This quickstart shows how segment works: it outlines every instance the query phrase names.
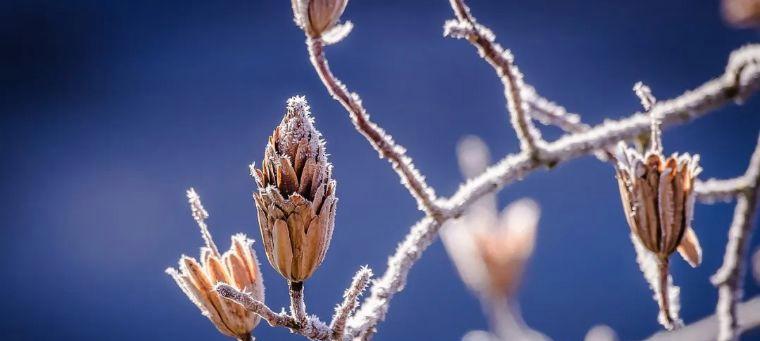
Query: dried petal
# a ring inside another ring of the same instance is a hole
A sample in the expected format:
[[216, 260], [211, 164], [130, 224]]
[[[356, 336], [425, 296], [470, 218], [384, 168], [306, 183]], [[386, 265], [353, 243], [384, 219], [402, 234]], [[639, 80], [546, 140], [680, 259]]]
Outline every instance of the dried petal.
[[677, 249], [679, 253], [692, 267], [696, 267], [700, 265], [702, 260], [702, 250], [698, 239], [695, 233], [691, 227], [687, 228], [679, 245]]

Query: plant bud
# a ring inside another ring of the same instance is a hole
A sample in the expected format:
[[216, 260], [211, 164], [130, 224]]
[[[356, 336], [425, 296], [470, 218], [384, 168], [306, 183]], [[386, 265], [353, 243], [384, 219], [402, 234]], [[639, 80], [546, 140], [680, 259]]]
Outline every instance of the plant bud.
[[294, 13], [294, 17], [296, 24], [306, 32], [309, 37], [316, 38], [327, 32], [336, 26], [347, 4], [347, 0], [292, 0], [292, 5]]
[[667, 159], [658, 152], [649, 152], [644, 156], [635, 150], [620, 144], [618, 151], [617, 177], [624, 210], [630, 229], [646, 249], [664, 259], [677, 250], [693, 268], [701, 264], [701, 249], [696, 235], [691, 227], [694, 205], [694, 182], [701, 169], [698, 164], [699, 156], [686, 154], [680, 155], [674, 154]]
[[301, 282], [310, 277], [323, 260], [332, 236], [337, 199], [335, 195], [336, 182], [331, 178], [332, 165], [328, 162], [324, 143], [319, 132], [314, 128], [308, 105], [304, 97], [293, 97], [287, 101], [287, 111], [280, 125], [276, 127], [267, 145], [261, 169], [250, 168], [258, 186], [254, 196], [258, 214], [258, 220], [267, 257], [270, 263], [283, 277], [292, 282]]
[[221, 255], [216, 254], [209, 246], [201, 248], [201, 263], [192, 257], [182, 256], [179, 262], [179, 270], [172, 268], [165, 270], [173, 278], [187, 296], [216, 327], [223, 334], [244, 341], [251, 340], [251, 332], [260, 321], [260, 317], [256, 314], [247, 310], [239, 304], [222, 298], [214, 289], [216, 283], [223, 282], [251, 295], [257, 300], [264, 302], [264, 287], [257, 259], [251, 247], [253, 240], [248, 239], [242, 234], [238, 234], [232, 237], [232, 245], [230, 250]]
[[667, 329], [674, 329], [681, 324], [678, 314], [678, 289], [674, 287], [668, 271], [669, 265], [669, 256], [677, 250], [693, 268], [701, 264], [702, 252], [698, 239], [691, 225], [694, 206], [694, 182], [701, 169], [698, 164], [699, 156], [682, 155], [674, 154], [667, 159], [661, 154], [659, 123], [653, 116], [653, 124], [650, 150], [644, 155], [622, 143], [618, 145], [616, 173], [623, 207], [637, 253], [637, 260], [655, 295], [660, 311], [658, 320]]

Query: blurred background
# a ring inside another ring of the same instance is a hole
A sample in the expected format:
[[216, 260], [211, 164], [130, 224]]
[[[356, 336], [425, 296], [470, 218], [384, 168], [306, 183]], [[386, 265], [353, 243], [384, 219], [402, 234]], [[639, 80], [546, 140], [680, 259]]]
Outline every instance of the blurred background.
[[[332, 246], [323, 265], [305, 285], [309, 311], [327, 320], [355, 271], [366, 263], [380, 275], [390, 253], [421, 214], [393, 171], [353, 128], [344, 110], [328, 96], [308, 62], [302, 33], [293, 23], [289, 1], [259, 0], [198, 1], [7, 0], [0, 2], [0, 196], [3, 207], [0, 211], [0, 289], [4, 294], [0, 318], [1, 340], [224, 340], [163, 271], [184, 254], [196, 256], [202, 240], [186, 204], [185, 189], [195, 186], [211, 215], [209, 223], [220, 248], [228, 248], [230, 234], [243, 231], [260, 240], [251, 192], [256, 188], [248, 173], [248, 163], [261, 161], [267, 137], [281, 118], [288, 96], [307, 95], [334, 162], [340, 200]], [[651, 86], [656, 98], [669, 99], [722, 73], [730, 51], [759, 38], [756, 31], [734, 29], [723, 22], [718, 1], [469, 1], [475, 15], [498, 34], [499, 41], [512, 50], [529, 84], [593, 124], [641, 110], [631, 88], [639, 80]], [[509, 125], [500, 81], [466, 42], [442, 38], [442, 23], [453, 15], [446, 1], [352, 0], [343, 16], [356, 24], [349, 38], [326, 51], [336, 74], [361, 95], [371, 114], [405, 147], [440, 195], [453, 194], [461, 180], [454, 152], [457, 141], [467, 133], [482, 136], [497, 157], [517, 150], [518, 143]], [[636, 264], [611, 167], [588, 157], [535, 173], [500, 193], [500, 205], [525, 196], [534, 197], [543, 207], [536, 250], [518, 297], [527, 323], [557, 340], [579, 340], [594, 324], [608, 324], [625, 340], [643, 338], [658, 330], [656, 304]], [[406, 289], [394, 299], [388, 319], [380, 325], [378, 340], [417, 339], [456, 340], [469, 330], [487, 327], [478, 303], [459, 280], [439, 241], [434, 243], [412, 271]], [[752, 98], [745, 106], [730, 105], [693, 123], [666, 131], [665, 150], [701, 153], [704, 177], [736, 177], [744, 172], [760, 127], [760, 102]], [[682, 314], [687, 323], [713, 313], [717, 294], [707, 279], [721, 263], [733, 204], [696, 205], [695, 228], [704, 249], [704, 264], [695, 270], [679, 259], [672, 262], [675, 281], [682, 289]], [[256, 245], [265, 278], [267, 303], [276, 310], [287, 305], [286, 284], [265, 261], [262, 248]], [[259, 340], [299, 339], [263, 323], [254, 332]], [[760, 289], [748, 276], [746, 296], [758, 295]], [[544, 129], [550, 139], [560, 135], [554, 127]]]

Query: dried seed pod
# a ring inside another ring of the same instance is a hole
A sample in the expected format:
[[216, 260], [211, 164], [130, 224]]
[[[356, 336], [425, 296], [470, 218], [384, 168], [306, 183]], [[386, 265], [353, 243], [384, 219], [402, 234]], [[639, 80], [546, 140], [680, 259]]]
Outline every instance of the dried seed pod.
[[170, 267], [165, 271], [172, 277], [187, 296], [216, 327], [223, 334], [244, 341], [249, 341], [251, 337], [251, 332], [260, 321], [259, 315], [249, 311], [240, 305], [221, 297], [214, 289], [215, 284], [222, 282], [232, 286], [241, 291], [249, 294], [257, 300], [264, 302], [264, 287], [258, 261], [252, 248], [253, 240], [249, 239], [243, 234], [237, 234], [232, 237], [230, 249], [221, 256], [217, 250], [205, 225], [205, 220], [208, 216], [202, 206], [196, 193], [191, 189], [188, 193], [194, 217], [201, 227], [206, 244], [201, 250], [201, 263], [192, 257], [182, 256], [179, 261], [179, 270]]
[[287, 111], [280, 125], [276, 127], [267, 145], [261, 169], [250, 167], [259, 189], [254, 194], [260, 228], [267, 257], [271, 265], [284, 277], [291, 282], [301, 282], [310, 277], [323, 260], [332, 236], [337, 199], [335, 195], [336, 183], [331, 177], [332, 165], [328, 162], [324, 144], [320, 133], [314, 128], [308, 105], [304, 97], [293, 97], [287, 101]]
[[671, 329], [678, 324], [677, 314], [670, 309], [672, 299], [668, 292], [670, 284], [668, 269], [669, 256], [676, 251], [694, 268], [701, 263], [701, 249], [698, 239], [691, 226], [694, 206], [694, 182], [701, 170], [698, 164], [700, 156], [685, 154], [681, 155], [675, 154], [667, 158], [662, 155], [659, 127], [659, 122], [653, 118], [651, 149], [643, 155], [636, 150], [622, 143], [618, 146], [616, 170], [620, 193], [627, 222], [633, 235], [644, 250], [655, 255], [658, 271], [657, 282], [650, 284], [657, 293], [661, 314], [661, 322], [666, 328]]
[[323, 33], [328, 32], [337, 25], [342, 14], [347, 4], [347, 0], [291, 0], [294, 13], [294, 19], [297, 25], [306, 32], [309, 37], [314, 38], [321, 37]]

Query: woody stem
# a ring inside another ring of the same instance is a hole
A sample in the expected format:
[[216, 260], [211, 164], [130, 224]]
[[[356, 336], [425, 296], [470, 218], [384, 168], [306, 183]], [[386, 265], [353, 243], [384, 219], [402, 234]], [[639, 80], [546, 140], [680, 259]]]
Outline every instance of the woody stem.
[[667, 256], [663, 257], [657, 257], [659, 258], [657, 263], [659, 272], [659, 288], [660, 286], [659, 295], [660, 307], [663, 315], [668, 324], [672, 325], [673, 321], [672, 317], [670, 313], [669, 301], [668, 292], [669, 260]]
[[249, 341], [253, 340], [251, 333], [247, 333], [247, 334], [240, 336], [236, 339], [239, 341]]
[[290, 308], [292, 317], [302, 326], [306, 324], [307, 319], [305, 309], [306, 309], [303, 297], [303, 282], [294, 282], [289, 282], [290, 291], [289, 289], [290, 299]]

